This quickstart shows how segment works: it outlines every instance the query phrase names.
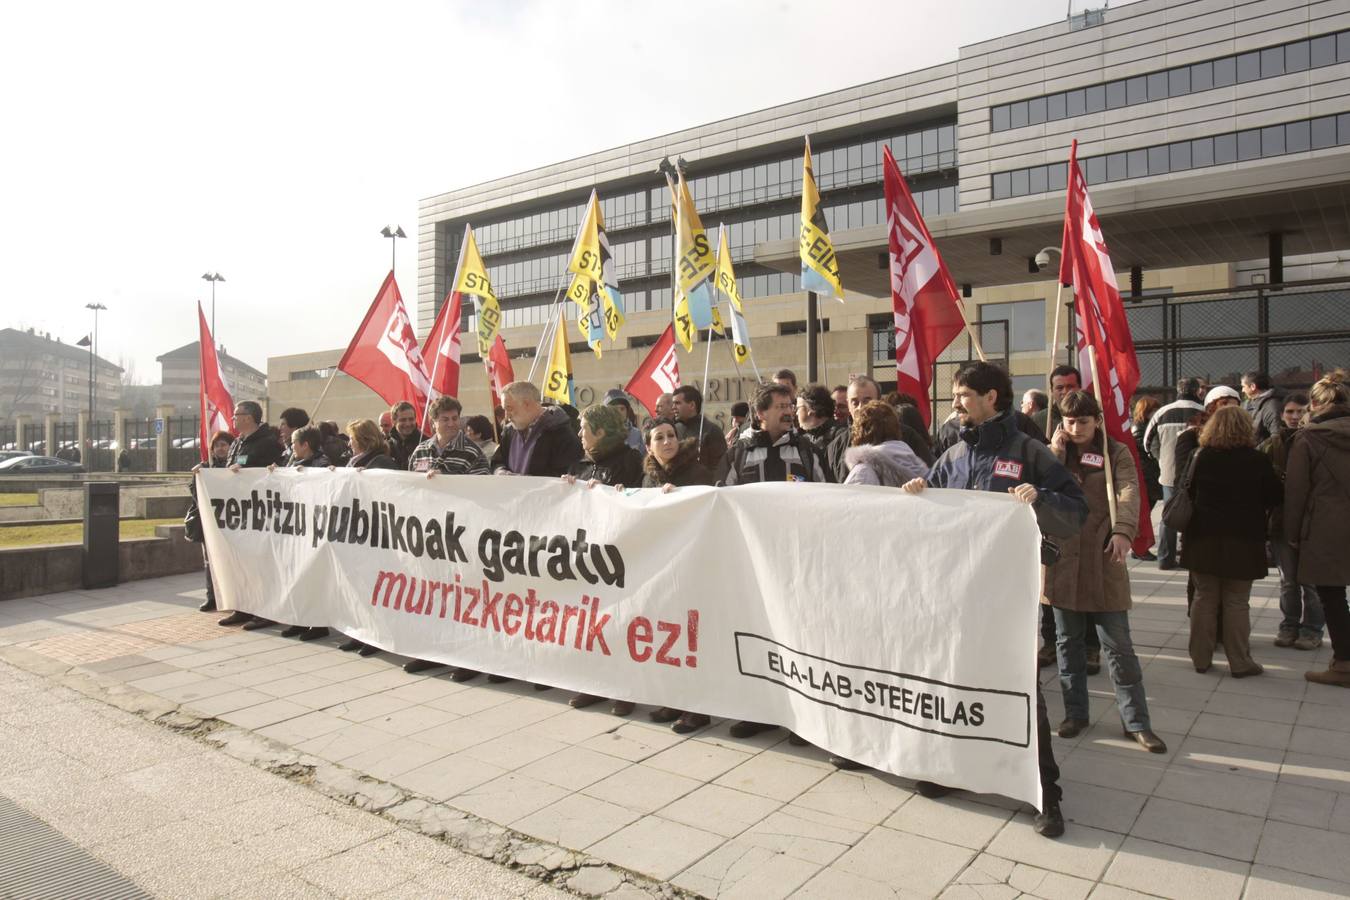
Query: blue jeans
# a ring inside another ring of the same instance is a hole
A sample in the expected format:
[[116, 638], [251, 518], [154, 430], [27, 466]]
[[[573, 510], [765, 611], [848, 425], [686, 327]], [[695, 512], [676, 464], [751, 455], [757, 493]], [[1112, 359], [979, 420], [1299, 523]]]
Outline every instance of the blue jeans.
[[1279, 630], [1295, 631], [1306, 637], [1320, 637], [1325, 626], [1324, 610], [1315, 586], [1299, 585], [1296, 580], [1297, 554], [1284, 539], [1271, 541], [1277, 567], [1280, 573], [1280, 608], [1283, 615]]
[[[1114, 684], [1118, 708], [1126, 730], [1133, 733], [1150, 729], [1150, 721], [1142, 678], [1141, 666], [1132, 646], [1127, 612], [1091, 612], [1091, 619], [1095, 621], [1110, 676]], [[1084, 636], [1089, 614], [1054, 608], [1058, 634], [1057, 645], [1061, 685], [1066, 718], [1088, 720], [1088, 696]]]
[[[1177, 564], [1177, 533], [1162, 520], [1160, 527], [1157, 553], [1159, 568], [1174, 568]], [[1167, 485], [1161, 485], [1164, 506], [1175, 492], [1175, 488]]]

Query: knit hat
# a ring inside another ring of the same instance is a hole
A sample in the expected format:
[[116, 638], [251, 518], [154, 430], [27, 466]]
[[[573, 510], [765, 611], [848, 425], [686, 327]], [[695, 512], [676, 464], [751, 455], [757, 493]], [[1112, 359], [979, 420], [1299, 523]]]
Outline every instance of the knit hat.
[[1222, 398], [1231, 398], [1240, 402], [1242, 399], [1240, 394], [1232, 387], [1225, 385], [1219, 385], [1211, 388], [1205, 396], [1203, 405], [1207, 408], [1215, 401]]
[[600, 440], [592, 454], [592, 457], [606, 455], [626, 440], [628, 424], [627, 418], [622, 409], [616, 406], [602, 405], [592, 405], [581, 413], [581, 418], [594, 434], [600, 436]]

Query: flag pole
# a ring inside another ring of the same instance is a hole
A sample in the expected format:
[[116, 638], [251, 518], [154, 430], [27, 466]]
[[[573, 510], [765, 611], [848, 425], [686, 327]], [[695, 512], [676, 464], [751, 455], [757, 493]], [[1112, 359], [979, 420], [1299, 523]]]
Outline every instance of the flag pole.
[[[550, 308], [548, 319], [545, 323], [532, 361], [530, 371], [526, 380], [532, 381], [539, 357], [545, 344], [546, 338], [550, 337], [556, 322], [555, 314], [556, 308], [562, 297], [565, 287], [560, 287]], [[566, 281], [566, 272], [563, 277]]]
[[310, 414], [311, 420], [316, 420], [318, 412], [338, 372], [337, 364], [334, 364], [332, 373], [329, 377], [319, 398]]
[[1058, 279], [1054, 311], [1053, 333], [1049, 363], [1046, 379], [1047, 389], [1047, 432], [1052, 432], [1046, 436], [1053, 437], [1053, 429], [1050, 427], [1054, 417], [1052, 374], [1056, 366], [1062, 309], [1062, 295], [1063, 287], [1062, 280]]
[[1106, 479], [1106, 487], [1110, 520], [1113, 530], [1117, 523], [1117, 507], [1114, 476], [1109, 445], [1109, 437], [1104, 426], [1104, 414], [1106, 402], [1095, 351], [1092, 341], [1088, 340], [1087, 349], [1092, 375], [1093, 387], [1103, 414], [1103, 424], [1099, 426], [1102, 431], [1103, 463]]
[[[975, 329], [974, 329], [964, 304], [959, 298], [956, 305], [961, 316], [967, 333], [981, 362], [987, 362], [987, 358]], [[952, 294], [955, 298], [956, 294], [953, 286]]]

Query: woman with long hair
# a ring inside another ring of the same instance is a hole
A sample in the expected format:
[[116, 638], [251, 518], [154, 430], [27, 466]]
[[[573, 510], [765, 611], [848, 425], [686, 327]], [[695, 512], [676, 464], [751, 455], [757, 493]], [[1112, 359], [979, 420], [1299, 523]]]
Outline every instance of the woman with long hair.
[[1309, 399], [1310, 422], [1294, 438], [1287, 463], [1285, 478], [1285, 534], [1297, 556], [1297, 583], [1314, 585], [1323, 608], [1326, 629], [1332, 645], [1333, 658], [1327, 670], [1305, 672], [1305, 678], [1313, 683], [1350, 687], [1350, 610], [1347, 606], [1346, 584], [1350, 584], [1350, 557], [1345, 550], [1345, 528], [1350, 519], [1350, 390], [1344, 382], [1322, 379], [1313, 386]]
[[1189, 569], [1195, 591], [1191, 612], [1189, 651], [1196, 672], [1208, 672], [1218, 638], [1218, 620], [1222, 610], [1222, 642], [1232, 678], [1260, 675], [1264, 670], [1250, 655], [1250, 597], [1253, 581], [1268, 574], [1265, 549], [1268, 513], [1282, 501], [1283, 489], [1268, 458], [1255, 449], [1255, 431], [1250, 416], [1235, 404], [1215, 408], [1200, 431], [1190, 486], [1193, 512], [1183, 536], [1181, 563]]
[[[687, 486], [715, 486], [715, 474], [701, 463], [696, 438], [679, 439], [675, 419], [659, 418], [652, 422], [647, 431], [647, 454], [644, 460], [643, 488], [660, 488], [665, 494]], [[685, 734], [707, 726], [711, 720], [707, 715], [668, 707], [661, 707], [650, 711], [650, 718], [658, 723], [672, 722], [672, 730], [678, 734]]]
[[[1145, 440], [1148, 424], [1161, 406], [1159, 400], [1151, 395], [1143, 395], [1138, 398], [1133, 407], [1131, 424], [1132, 432], [1138, 452], [1140, 465], [1145, 479], [1146, 492], [1142, 495], [1150, 509], [1162, 500], [1161, 471], [1160, 462], [1145, 450]], [[1132, 551], [1131, 555], [1136, 559], [1147, 561], [1157, 561], [1157, 556], [1148, 550], [1142, 554], [1136, 554]]]
[[[1132, 602], [1126, 557], [1137, 530], [1140, 494], [1134, 459], [1128, 447], [1107, 437], [1098, 400], [1088, 393], [1077, 391], [1064, 395], [1056, 406], [1061, 419], [1050, 449], [1081, 486], [1090, 511], [1084, 526], [1073, 538], [1060, 541], [1060, 559], [1047, 570], [1045, 600], [1052, 607], [1056, 623], [1058, 660], [1066, 717], [1057, 730], [1061, 737], [1075, 737], [1089, 726], [1087, 672], [1084, 633], [1091, 626], [1097, 632], [1115, 690], [1121, 724], [1126, 736], [1151, 753], [1166, 753], [1166, 745], [1152, 730], [1139, 661], [1132, 646], [1128, 617]], [[1114, 522], [1109, 497], [1114, 489]]]

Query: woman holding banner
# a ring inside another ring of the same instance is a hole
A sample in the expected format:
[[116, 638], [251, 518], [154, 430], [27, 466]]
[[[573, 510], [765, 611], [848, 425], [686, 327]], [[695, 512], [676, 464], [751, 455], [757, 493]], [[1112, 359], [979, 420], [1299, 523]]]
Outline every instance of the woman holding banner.
[[[372, 469], [398, 469], [394, 459], [388, 455], [389, 446], [379, 428], [373, 420], [364, 419], [350, 421], [345, 429], [350, 440], [353, 454], [345, 466], [359, 470]], [[345, 652], [357, 651], [362, 656], [372, 656], [378, 649], [353, 638], [346, 641], [338, 648]]]
[[[609, 405], [593, 405], [582, 412], [579, 433], [584, 457], [571, 465], [563, 480], [573, 484], [580, 480], [592, 488], [597, 484], [619, 487], [638, 483], [642, 476], [642, 455], [626, 443], [628, 421], [620, 407]], [[584, 693], [579, 693], [571, 698], [570, 705], [575, 708], [584, 708], [600, 702], [605, 698]], [[634, 703], [624, 700], [614, 700], [611, 711], [615, 716], [626, 716], [634, 710]]]
[[[676, 422], [672, 419], [658, 419], [651, 424], [647, 434], [648, 453], [644, 462], [643, 488], [660, 488], [665, 494], [686, 486], [714, 486], [716, 476], [701, 463], [696, 439], [691, 438], [681, 441], [677, 435]], [[651, 710], [650, 719], [660, 723], [673, 722], [672, 729], [676, 734], [686, 734], [707, 726], [711, 721], [708, 715], [666, 707]]]
[[1057, 731], [1061, 737], [1074, 738], [1089, 726], [1087, 674], [1084, 634], [1089, 625], [1097, 630], [1114, 686], [1124, 734], [1151, 753], [1166, 753], [1166, 744], [1152, 731], [1139, 661], [1132, 645], [1128, 617], [1132, 602], [1126, 562], [1137, 526], [1140, 497], [1137, 469], [1128, 447], [1108, 438], [1103, 428], [1101, 408], [1093, 395], [1078, 390], [1063, 397], [1056, 406], [1061, 419], [1050, 448], [1081, 487], [1088, 505], [1088, 517], [1082, 529], [1072, 538], [1060, 539], [1061, 557], [1046, 576], [1045, 599], [1053, 608], [1057, 633], [1057, 648], [1065, 716]]

